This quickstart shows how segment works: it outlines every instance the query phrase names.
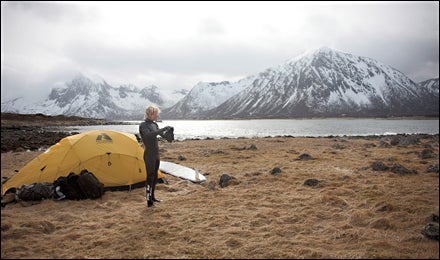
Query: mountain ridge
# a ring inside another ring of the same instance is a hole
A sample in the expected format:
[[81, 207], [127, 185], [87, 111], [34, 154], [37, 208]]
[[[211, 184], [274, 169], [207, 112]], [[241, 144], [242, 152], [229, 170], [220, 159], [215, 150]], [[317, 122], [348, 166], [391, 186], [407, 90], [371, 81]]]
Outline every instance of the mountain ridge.
[[[214, 119], [223, 118], [268, 118], [331, 117], [352, 116], [356, 117], [438, 115], [438, 79], [436, 79], [437, 84], [430, 84], [437, 87], [421, 93], [419, 84], [414, 82], [398, 70], [367, 57], [362, 57], [338, 51], [325, 47], [308, 52], [275, 67], [269, 68], [253, 76], [248, 76], [254, 80], [245, 88], [215, 108], [207, 109], [196, 115], [186, 114], [182, 111], [177, 111], [172, 107], [165, 110], [163, 117], [171, 119], [194, 118]], [[428, 109], [425, 101], [429, 100]], [[428, 98], [428, 93], [433, 98]], [[192, 104], [186, 104], [188, 108]]]
[[439, 112], [438, 91], [439, 93], [438, 78], [429, 79], [416, 83], [398, 70], [373, 59], [359, 56], [326, 47], [322, 47], [304, 53], [259, 73], [245, 77], [235, 82], [224, 81], [220, 82], [199, 82], [190, 90], [177, 90], [170, 94], [155, 85], [149, 85], [142, 88], [131, 84], [125, 84], [115, 87], [109, 84], [103, 79], [92, 80], [84, 75], [79, 75], [70, 81], [65, 83], [64, 87], [53, 88], [47, 98], [43, 101], [27, 102], [23, 96], [1, 103], [1, 111], [26, 114], [40, 113], [50, 115], [77, 116], [91, 118], [103, 118], [113, 120], [139, 120], [143, 118], [143, 111], [148, 103], [162, 108], [161, 119], [201, 119], [280, 118], [341, 117], [389, 117], [412, 116], [438, 116]]
[[140, 88], [131, 84], [127, 84], [117, 87], [113, 87], [104, 80], [96, 82], [83, 75], [78, 75], [70, 81], [65, 83], [64, 87], [53, 88], [47, 98], [43, 101], [37, 101], [29, 104], [25, 98], [19, 97], [3, 103], [1, 108], [2, 112], [8, 112], [26, 114], [33, 114], [40, 113], [48, 115], [55, 115], [78, 116], [88, 118], [103, 118], [111, 120], [131, 120], [142, 119], [146, 105], [150, 104], [158, 106], [169, 106], [174, 104], [175, 100], [183, 97], [187, 93], [183, 90], [167, 93], [161, 92], [157, 86], [151, 85]]

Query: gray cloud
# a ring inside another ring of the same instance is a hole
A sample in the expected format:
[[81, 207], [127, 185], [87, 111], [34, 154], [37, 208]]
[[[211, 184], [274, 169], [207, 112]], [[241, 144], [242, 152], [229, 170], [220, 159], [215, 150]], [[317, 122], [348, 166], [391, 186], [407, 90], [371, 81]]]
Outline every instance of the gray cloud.
[[163, 88], [189, 89], [200, 81], [236, 80], [278, 65], [300, 54], [308, 49], [326, 46], [350, 53], [375, 59], [401, 71], [417, 82], [438, 76], [439, 66], [439, 2], [353, 2], [321, 3], [289, 2], [238, 2], [186, 3], [112, 2], [106, 3], [54, 2], [2, 2], [2, 102], [15, 97], [25, 95], [46, 96], [52, 88], [72, 79], [76, 74], [98, 75], [113, 84], [132, 83], [140, 85], [154, 84]]
[[4, 6], [9, 9], [7, 13], [6, 11], [6, 15], [19, 13], [41, 19], [51, 23], [56, 22], [76, 21], [85, 19], [87, 17], [87, 13], [85, 13], [79, 9], [79, 6], [73, 4], [56, 2], [32, 2], [28, 1], [24, 2], [18, 1], [8, 1]]
[[196, 43], [190, 44], [177, 44], [161, 49], [133, 49], [121, 48], [113, 46], [98, 46], [95, 44], [82, 42], [71, 44], [66, 50], [66, 55], [73, 63], [86, 64], [92, 68], [96, 68], [100, 67], [104, 69], [128, 71], [132, 70], [139, 71], [148, 69], [161, 71], [165, 70], [171, 73], [216, 73], [228, 75], [242, 75], [265, 69], [269, 64], [276, 65], [279, 59], [284, 58], [281, 54], [271, 53], [270, 51], [260, 50], [243, 45], [227, 45], [225, 44], [220, 47], [215, 45], [201, 45]]

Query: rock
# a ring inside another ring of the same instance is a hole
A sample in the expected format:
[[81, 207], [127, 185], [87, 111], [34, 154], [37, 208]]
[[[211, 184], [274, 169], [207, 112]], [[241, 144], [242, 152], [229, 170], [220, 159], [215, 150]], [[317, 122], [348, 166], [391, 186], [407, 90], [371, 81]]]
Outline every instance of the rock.
[[413, 170], [410, 170], [403, 166], [399, 164], [396, 164], [391, 167], [391, 172], [401, 175], [408, 174], [417, 174], [417, 171]]
[[439, 224], [435, 223], [428, 223], [423, 229], [421, 233], [427, 237], [431, 239], [438, 240], [439, 240]]
[[371, 166], [374, 171], [385, 171], [389, 169], [389, 167], [384, 164], [384, 163], [380, 161], [375, 161], [377, 162], [373, 162]]
[[222, 174], [220, 178], [220, 179], [219, 183], [220, 187], [224, 188], [224, 187], [228, 186], [228, 184], [230, 180], [236, 178], [227, 174]]
[[281, 173], [281, 169], [279, 167], [275, 167], [269, 172], [273, 175], [275, 175], [275, 176], [280, 174]]
[[316, 186], [318, 185], [320, 181], [316, 179], [307, 179], [304, 183], [305, 186]]
[[313, 158], [313, 157], [306, 153], [301, 154], [300, 156], [298, 156], [297, 160], [312, 160]]

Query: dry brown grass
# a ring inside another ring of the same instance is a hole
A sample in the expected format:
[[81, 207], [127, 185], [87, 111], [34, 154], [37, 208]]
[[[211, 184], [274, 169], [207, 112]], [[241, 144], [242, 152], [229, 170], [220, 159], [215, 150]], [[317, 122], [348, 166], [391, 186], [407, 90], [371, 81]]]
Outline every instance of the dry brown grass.
[[[438, 164], [439, 154], [438, 140], [424, 139], [418, 145], [383, 147], [379, 146], [379, 141], [362, 138], [280, 138], [195, 140], [161, 144], [163, 160], [172, 161], [201, 171], [208, 179], [204, 184], [196, 184], [168, 175], [169, 184], [158, 184], [157, 196], [164, 201], [151, 208], [147, 208], [143, 189], [105, 193], [101, 200], [61, 201], [48, 200], [34, 205], [8, 204], [1, 212], [1, 258], [262, 258], [420, 258], [439, 259], [439, 243], [420, 234], [429, 215], [439, 213], [439, 173], [425, 173], [429, 164]], [[38, 152], [1, 153], [2, 176], [9, 176], [39, 154]], [[370, 165], [379, 160], [390, 166], [398, 163], [409, 169], [418, 171], [418, 174], [399, 175], [388, 171], [373, 171]], [[218, 185], [221, 174], [228, 174], [237, 178], [223, 189]], [[420, 159], [419, 153], [428, 146], [434, 149], [434, 158]], [[305, 186], [304, 181], [313, 178], [319, 180], [319, 186]], [[313, 160], [296, 160], [304, 152], [312, 156]], [[270, 173], [274, 167], [280, 167], [281, 173], [275, 176]], [[186, 160], [178, 161], [178, 156], [184, 156]], [[253, 144], [257, 149], [248, 149]]]

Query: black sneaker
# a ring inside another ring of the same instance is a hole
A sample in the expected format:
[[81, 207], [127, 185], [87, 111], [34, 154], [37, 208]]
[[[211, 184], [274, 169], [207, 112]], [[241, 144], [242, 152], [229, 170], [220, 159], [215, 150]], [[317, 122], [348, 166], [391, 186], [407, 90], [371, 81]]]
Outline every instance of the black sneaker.
[[147, 200], [148, 207], [152, 207], [154, 204], [153, 200]]

